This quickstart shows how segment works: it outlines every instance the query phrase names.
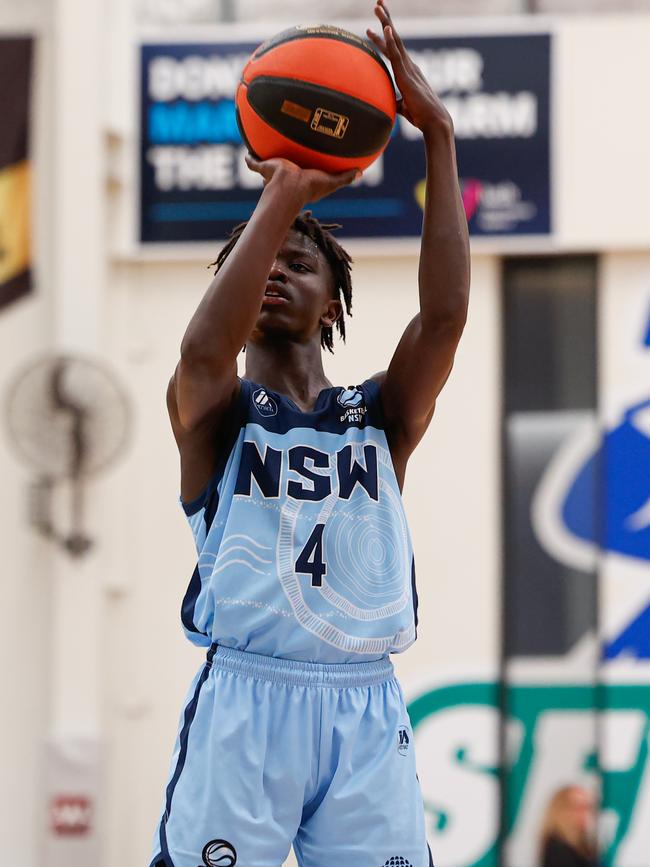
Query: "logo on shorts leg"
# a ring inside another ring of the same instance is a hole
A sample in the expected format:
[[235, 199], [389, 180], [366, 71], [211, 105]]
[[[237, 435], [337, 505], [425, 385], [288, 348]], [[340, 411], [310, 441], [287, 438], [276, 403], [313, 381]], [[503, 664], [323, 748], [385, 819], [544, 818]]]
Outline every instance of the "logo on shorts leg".
[[410, 743], [410, 739], [408, 729], [406, 726], [400, 726], [398, 730], [398, 743], [397, 748], [399, 755], [406, 756], [409, 748]]
[[383, 867], [412, 867], [411, 862], [401, 856], [393, 856], [384, 863]]
[[237, 860], [236, 850], [228, 841], [221, 839], [216, 839], [207, 843], [204, 847], [202, 853], [202, 857], [203, 865], [199, 865], [199, 867], [232, 867], [236, 864]]

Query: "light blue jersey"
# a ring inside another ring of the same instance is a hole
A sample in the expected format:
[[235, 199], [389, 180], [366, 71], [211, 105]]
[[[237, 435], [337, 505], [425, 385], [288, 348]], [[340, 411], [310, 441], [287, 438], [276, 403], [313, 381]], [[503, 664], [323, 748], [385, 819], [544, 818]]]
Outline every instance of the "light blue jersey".
[[413, 547], [384, 430], [378, 385], [370, 379], [353, 388], [334, 387], [321, 391], [312, 412], [302, 412], [289, 398], [242, 378], [239, 398], [222, 445], [218, 469], [201, 497], [183, 505], [197, 545], [198, 562], [182, 605], [182, 620], [188, 639], [201, 646], [218, 645], [267, 656], [323, 663], [367, 662], [405, 649], [415, 640], [417, 609]]

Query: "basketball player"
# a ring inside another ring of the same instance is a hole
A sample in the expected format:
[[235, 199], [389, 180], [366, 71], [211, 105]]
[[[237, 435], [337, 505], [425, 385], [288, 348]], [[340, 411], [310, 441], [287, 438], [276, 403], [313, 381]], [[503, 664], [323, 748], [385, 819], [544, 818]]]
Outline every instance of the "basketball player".
[[[388, 655], [405, 650], [415, 639], [417, 601], [413, 550], [400, 496], [408, 458], [430, 424], [437, 396], [449, 375], [466, 316], [469, 280], [468, 235], [458, 184], [451, 119], [406, 51], [383, 1], [374, 8], [384, 34], [367, 33], [391, 63], [402, 98], [399, 111], [423, 133], [427, 166], [426, 197], [419, 274], [420, 311], [408, 325], [386, 369], [355, 386], [333, 388], [322, 369], [321, 348], [331, 348], [334, 327], [344, 336], [344, 310], [350, 312], [349, 258], [328, 231], [300, 209], [354, 179], [355, 172], [334, 176], [277, 159], [247, 162], [266, 182], [252, 219], [236, 230], [218, 259], [216, 275], [185, 332], [179, 362], [168, 388], [168, 407], [181, 461], [181, 499], [198, 548], [198, 562], [182, 605], [182, 621], [189, 640], [208, 649], [207, 660], [192, 682], [182, 716], [151, 867], [280, 867], [293, 844], [302, 867], [427, 867], [430, 863], [408, 714]], [[245, 377], [237, 378], [237, 356], [245, 345]]]

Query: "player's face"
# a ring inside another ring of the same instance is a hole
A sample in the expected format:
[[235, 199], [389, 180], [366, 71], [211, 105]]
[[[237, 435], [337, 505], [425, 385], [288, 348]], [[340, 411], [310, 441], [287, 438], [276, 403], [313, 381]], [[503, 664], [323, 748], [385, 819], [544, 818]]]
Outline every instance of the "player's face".
[[341, 303], [332, 298], [333, 278], [329, 264], [322, 252], [311, 239], [293, 229], [287, 236], [277, 255], [270, 272], [259, 318], [252, 336], [255, 340], [256, 333], [283, 335], [292, 340], [307, 341], [320, 332], [322, 325], [332, 325], [341, 312]]

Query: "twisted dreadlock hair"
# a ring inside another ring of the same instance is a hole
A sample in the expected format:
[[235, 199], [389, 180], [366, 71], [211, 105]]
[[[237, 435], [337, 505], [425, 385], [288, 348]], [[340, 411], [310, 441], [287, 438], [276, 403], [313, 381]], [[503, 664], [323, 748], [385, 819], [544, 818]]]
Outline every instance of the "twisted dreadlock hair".
[[[335, 289], [334, 299], [344, 302], [346, 313], [351, 316], [352, 300], [351, 269], [352, 258], [330, 232], [341, 227], [338, 223], [321, 224], [309, 211], [304, 211], [295, 218], [291, 228], [309, 237], [323, 253], [330, 267], [334, 279]], [[243, 221], [231, 230], [228, 241], [219, 253], [217, 259], [210, 265], [215, 266], [217, 273], [235, 246], [248, 223]], [[333, 353], [333, 328], [323, 326], [321, 330], [321, 346]], [[342, 312], [335, 324], [343, 342], [346, 336], [344, 313]]]

